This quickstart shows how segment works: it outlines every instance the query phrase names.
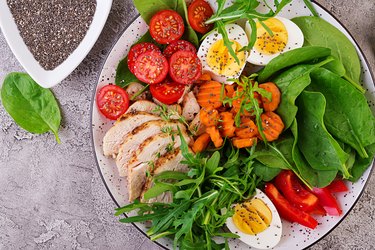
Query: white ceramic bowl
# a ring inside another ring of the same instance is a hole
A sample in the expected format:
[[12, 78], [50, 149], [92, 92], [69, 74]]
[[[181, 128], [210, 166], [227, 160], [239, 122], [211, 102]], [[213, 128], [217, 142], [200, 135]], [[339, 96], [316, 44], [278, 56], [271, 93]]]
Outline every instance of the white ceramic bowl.
[[0, 27], [12, 51], [20, 63], [31, 77], [41, 86], [45, 88], [49, 88], [54, 86], [59, 83], [69, 75], [83, 60], [92, 48], [99, 36], [103, 28], [109, 14], [112, 4], [112, 0], [97, 0], [97, 5], [92, 22], [85, 36], [79, 45], [67, 59], [53, 70], [45, 70], [40, 65], [29, 50], [21, 36], [8, 6], [6, 0], [2, 0], [0, 3]]

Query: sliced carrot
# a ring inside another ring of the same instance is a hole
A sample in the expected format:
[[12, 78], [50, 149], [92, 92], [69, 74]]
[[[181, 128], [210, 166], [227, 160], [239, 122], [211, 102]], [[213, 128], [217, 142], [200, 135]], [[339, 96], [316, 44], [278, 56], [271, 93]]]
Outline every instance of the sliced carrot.
[[220, 129], [222, 136], [232, 138], [230, 137], [234, 137], [236, 128], [235, 129], [234, 123], [233, 114], [229, 112], [224, 112], [220, 113], [220, 121], [221, 127]]
[[208, 73], [203, 73], [200, 77], [195, 83], [197, 84], [201, 84], [206, 82], [211, 81], [211, 75]]
[[211, 141], [210, 136], [208, 133], [203, 133], [205, 134], [201, 134], [195, 141], [192, 147], [193, 152], [197, 153], [202, 152], [206, 149], [210, 141]]
[[280, 90], [278, 88], [275, 83], [270, 82], [266, 82], [268, 83], [259, 84], [259, 87], [263, 89], [272, 94], [271, 100], [270, 100], [267, 98], [262, 96], [261, 98], [263, 105], [264, 110], [267, 111], [275, 111], [278, 107], [280, 102], [281, 96]]
[[216, 148], [221, 147], [223, 143], [223, 140], [218, 129], [216, 127], [212, 126], [206, 128], [206, 132], [210, 135], [210, 137], [214, 144]]
[[254, 121], [247, 117], [245, 117], [241, 119], [241, 123], [239, 127], [236, 129], [235, 133], [237, 137], [244, 138], [250, 138], [254, 137], [258, 135], [258, 129]]
[[234, 96], [235, 92], [235, 85], [231, 84], [233, 85], [225, 85], [226, 96], [230, 98], [232, 98]]
[[262, 114], [261, 113], [261, 118], [262, 122], [263, 132], [268, 142], [269, 141], [273, 141], [277, 139], [283, 130], [284, 128], [284, 124], [281, 118], [275, 113], [271, 111], [270, 111]]
[[244, 148], [253, 146], [257, 139], [256, 137], [250, 138], [241, 138], [235, 137], [237, 138], [233, 138], [232, 141], [233, 145], [237, 148]]
[[214, 81], [209, 81], [205, 83], [204, 83], [200, 86], [199, 91], [197, 96], [197, 100], [199, 104], [201, 107], [205, 107], [218, 108], [222, 106], [222, 99], [221, 95], [222, 89], [222, 84], [218, 82]]
[[208, 127], [211, 126], [215, 126], [217, 125], [220, 118], [219, 116], [219, 112], [217, 110], [210, 107], [203, 107], [200, 112], [200, 120], [202, 124]]

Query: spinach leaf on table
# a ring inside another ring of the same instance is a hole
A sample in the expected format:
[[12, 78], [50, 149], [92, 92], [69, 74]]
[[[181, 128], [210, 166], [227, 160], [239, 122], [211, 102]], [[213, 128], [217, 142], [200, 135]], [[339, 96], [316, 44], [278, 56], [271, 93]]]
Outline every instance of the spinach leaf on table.
[[310, 74], [313, 70], [333, 61], [334, 60], [332, 57], [328, 57], [328, 58], [314, 65], [304, 64], [297, 65], [285, 71], [272, 80], [276, 84], [280, 90], [281, 94], [281, 101], [279, 106], [277, 112], [281, 117], [283, 121], [285, 126], [284, 130], [288, 129], [292, 123], [297, 113], [298, 108], [295, 104], [295, 100], [300, 94], [311, 82]]
[[374, 143], [375, 143], [375, 119], [364, 95], [348, 82], [337, 75], [325, 69], [316, 69], [311, 73], [312, 81], [310, 88], [323, 94], [326, 100], [326, 109], [324, 117], [325, 124], [329, 132], [334, 136], [355, 149], [362, 158], [367, 158], [368, 155], [364, 147]]
[[316, 170], [338, 170], [342, 173], [344, 178], [347, 179], [351, 176], [345, 164], [349, 156], [340, 146], [338, 142], [333, 138], [326, 128], [323, 121], [325, 112], [326, 102], [324, 95], [318, 92], [312, 92], [304, 90], [296, 101], [299, 108], [297, 115], [299, 140], [298, 141], [298, 146], [307, 161], [312, 168]]
[[43, 88], [36, 83], [28, 74], [15, 72], [7, 75], [3, 83], [1, 90], [1, 97], [3, 105], [5, 109], [20, 127], [32, 133], [41, 134], [50, 131], [54, 134], [58, 144], [60, 141], [58, 134], [58, 130], [60, 126], [61, 118], [60, 110], [56, 100], [52, 92], [48, 89]]
[[300, 17], [296, 17], [291, 20], [296, 23], [303, 32], [305, 41], [304, 46], [323, 46], [331, 49], [332, 55], [340, 60], [344, 66], [346, 72], [344, 76], [348, 81], [352, 83], [355, 87], [363, 92], [363, 89], [358, 83], [360, 79], [361, 70], [360, 61], [358, 55], [354, 46], [348, 38], [339, 30], [331, 24], [321, 18], [317, 17], [305, 16]]
[[331, 55], [331, 51], [329, 48], [317, 46], [308, 46], [288, 51], [278, 56], [273, 59], [259, 72], [258, 81], [260, 82], [264, 82], [270, 78], [273, 75], [279, 71], [288, 67], [298, 64], [311, 61]]
[[292, 133], [294, 137], [294, 141], [292, 150], [292, 154], [293, 160], [296, 166], [299, 178], [310, 185], [307, 186], [316, 187], [324, 187], [330, 184], [337, 176], [338, 170], [317, 170], [312, 168], [306, 160], [302, 154], [298, 147], [298, 128], [297, 121], [295, 118], [290, 128]]

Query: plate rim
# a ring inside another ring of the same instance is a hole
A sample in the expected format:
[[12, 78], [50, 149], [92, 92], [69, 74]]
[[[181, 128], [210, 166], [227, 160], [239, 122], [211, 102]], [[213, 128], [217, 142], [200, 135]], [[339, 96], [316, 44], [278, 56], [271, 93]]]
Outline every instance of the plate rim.
[[[90, 129], [91, 145], [93, 152], [96, 164], [97, 169], [99, 173], [101, 179], [107, 191], [111, 198], [118, 208], [120, 208], [119, 204], [114, 197], [107, 184], [105, 180], [102, 172], [100, 168], [97, 156], [95, 150], [95, 145], [93, 133], [93, 109], [97, 86], [100, 81], [100, 76], [105, 64], [109, 57], [114, 47], [132, 23], [133, 24], [140, 16], [139, 12], [123, 29], [121, 32], [119, 32], [116, 38], [113, 42], [110, 48], [108, 53], [105, 58], [101, 64], [100, 68], [101, 70], [97, 72], [96, 83], [92, 91], [90, 110]], [[356, 198], [353, 204], [349, 209], [334, 226], [318, 239], [302, 249], [307, 249], [315, 245], [323, 239], [327, 237], [333, 230], [337, 228], [352, 211], [357, 204], [359, 200], [362, 196], [367, 187], [372, 174], [373, 174], [375, 167], [375, 161], [373, 160], [369, 174], [369, 175], [364, 184], [362, 189], [359, 194]], [[352, 40], [353, 40], [359, 51], [363, 56], [364, 62], [368, 68], [371, 79], [374, 86], [375, 86], [375, 81], [374, 74], [367, 58], [362, 49], [359, 45], [357, 41], [351, 33], [347, 28], [332, 12], [322, 5], [314, 0], [311, 1], [311, 2], [321, 8], [326, 12], [339, 23], [342, 27], [349, 35]], [[134, 223], [131, 223], [139, 232], [149, 239], [151, 238], [141, 229]], [[169, 249], [157, 241], [152, 241], [152, 243], [157, 245], [163, 249], [168, 250]], [[123, 214], [124, 216], [128, 218], [127, 214]]]

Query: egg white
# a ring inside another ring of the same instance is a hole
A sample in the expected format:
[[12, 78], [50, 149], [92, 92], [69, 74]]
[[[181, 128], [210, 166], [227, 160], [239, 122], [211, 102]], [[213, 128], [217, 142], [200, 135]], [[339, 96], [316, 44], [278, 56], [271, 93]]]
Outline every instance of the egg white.
[[[273, 17], [276, 19], [280, 20], [284, 25], [288, 34], [288, 40], [284, 50], [282, 52], [269, 55], [263, 54], [254, 48], [250, 52], [250, 54], [247, 60], [251, 64], [263, 66], [268, 64], [272, 59], [285, 52], [294, 49], [302, 47], [304, 42], [304, 37], [302, 32], [298, 26], [294, 23], [288, 19], [281, 17]], [[251, 36], [252, 30], [250, 25], [247, 21], [245, 28], [245, 31], [249, 38]]]
[[279, 242], [281, 238], [282, 232], [282, 225], [280, 217], [274, 205], [264, 192], [256, 188], [256, 194], [254, 197], [262, 200], [268, 207], [272, 213], [272, 220], [269, 227], [264, 231], [258, 234], [254, 235], [246, 234], [239, 230], [234, 223], [232, 217], [228, 218], [226, 222], [227, 227], [231, 232], [236, 234], [240, 236], [239, 240], [243, 242], [252, 247], [260, 249], [269, 249], [275, 247]]
[[[219, 75], [214, 72], [208, 64], [206, 60], [207, 54], [211, 46], [216, 42], [222, 39], [222, 35], [217, 32], [218, 31], [214, 31], [206, 37], [203, 41], [200, 46], [197, 54], [200, 59], [202, 64], [202, 68], [203, 72], [208, 72], [211, 76], [213, 80], [220, 82], [229, 83], [228, 79], [233, 79], [239, 78], [246, 63], [246, 61], [239, 72], [235, 75], [228, 76], [224, 75]], [[236, 24], [226, 24], [225, 28], [228, 34], [228, 38], [237, 42], [242, 46], [248, 46], [248, 38], [243, 28]], [[246, 52], [245, 56], [248, 57], [248, 52]]]

